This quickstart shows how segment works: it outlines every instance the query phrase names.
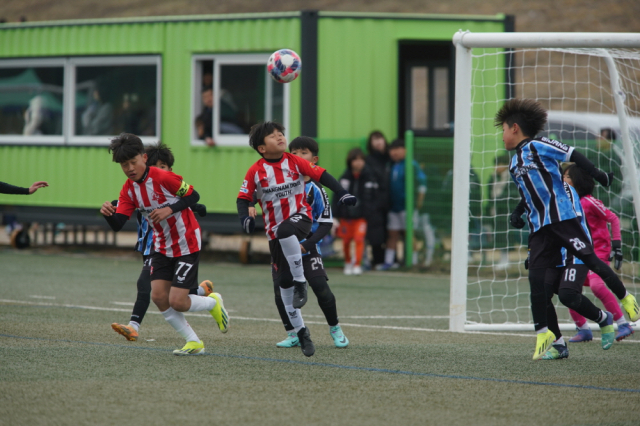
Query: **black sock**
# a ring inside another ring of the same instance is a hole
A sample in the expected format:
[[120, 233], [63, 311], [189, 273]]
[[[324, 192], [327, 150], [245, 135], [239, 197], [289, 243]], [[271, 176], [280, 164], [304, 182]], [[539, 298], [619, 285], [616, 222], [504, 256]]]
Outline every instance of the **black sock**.
[[337, 325], [339, 322], [337, 312], [336, 300], [328, 285], [327, 280], [324, 276], [310, 278], [309, 283], [318, 300], [318, 304], [324, 315], [328, 325], [333, 326]]

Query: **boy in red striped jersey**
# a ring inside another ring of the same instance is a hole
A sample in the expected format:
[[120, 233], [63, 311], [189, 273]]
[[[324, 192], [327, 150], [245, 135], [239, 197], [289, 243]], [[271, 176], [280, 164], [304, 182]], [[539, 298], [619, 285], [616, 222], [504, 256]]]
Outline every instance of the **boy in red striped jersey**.
[[[337, 180], [322, 168], [286, 151], [288, 147], [283, 126], [275, 122], [262, 122], [251, 127], [248, 144], [263, 157], [248, 170], [237, 199], [237, 207], [243, 229], [247, 233], [253, 232], [255, 225], [255, 219], [249, 215], [249, 207], [255, 191], [262, 209], [271, 255], [274, 281], [279, 285], [283, 302], [288, 313], [303, 307], [307, 300], [307, 291], [299, 240], [306, 238], [311, 230], [312, 222], [312, 211], [306, 200], [304, 177], [308, 176], [335, 192], [341, 204], [355, 205], [357, 201], [355, 197], [344, 190]], [[312, 356], [316, 350], [300, 315], [293, 315], [290, 319], [299, 339], [302, 351], [305, 356]]]
[[104, 202], [101, 212], [113, 230], [119, 231], [137, 208], [153, 227], [154, 252], [151, 256], [151, 297], [166, 320], [186, 341], [185, 347], [174, 351], [174, 355], [200, 355], [204, 353], [204, 345], [184, 317], [183, 312], [209, 311], [216, 321], [220, 330], [224, 333], [228, 330], [228, 316], [219, 293], [211, 293], [208, 298], [188, 293], [198, 286], [197, 280], [199, 257], [201, 246], [200, 227], [190, 208], [200, 199], [198, 193], [177, 174], [154, 167], [147, 167], [147, 155], [140, 139], [135, 135], [124, 133], [111, 140], [109, 152], [113, 154], [113, 161], [119, 163], [123, 171], [128, 178], [121, 190], [117, 208], [114, 214], [111, 202]]

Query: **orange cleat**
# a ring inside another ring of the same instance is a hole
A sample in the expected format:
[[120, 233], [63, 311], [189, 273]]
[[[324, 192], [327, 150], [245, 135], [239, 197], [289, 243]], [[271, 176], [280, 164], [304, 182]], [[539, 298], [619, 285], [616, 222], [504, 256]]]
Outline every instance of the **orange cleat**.
[[138, 337], [138, 333], [132, 326], [128, 325], [124, 325], [116, 323], [113, 323], [111, 326], [113, 330], [125, 337], [129, 341], [137, 341]]
[[208, 280], [204, 280], [203, 282], [199, 284], [200, 287], [204, 289], [204, 296], [206, 297], [213, 293], [214, 286], [212, 282]]

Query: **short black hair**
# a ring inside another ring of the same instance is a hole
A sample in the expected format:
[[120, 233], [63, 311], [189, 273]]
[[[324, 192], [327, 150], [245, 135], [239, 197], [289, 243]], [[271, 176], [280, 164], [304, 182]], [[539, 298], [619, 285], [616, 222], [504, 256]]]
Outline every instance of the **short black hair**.
[[532, 138], [542, 131], [547, 121], [547, 111], [542, 107], [540, 103], [532, 99], [519, 99], [515, 98], [507, 101], [496, 114], [494, 122], [495, 127], [502, 128], [504, 122], [506, 122], [510, 128], [516, 122], [521, 129], [523, 135]]
[[261, 153], [258, 151], [258, 147], [265, 144], [264, 140], [266, 136], [270, 135], [276, 130], [284, 133], [285, 128], [280, 124], [276, 122], [272, 121], [268, 121], [262, 122], [256, 124], [251, 127], [249, 135], [249, 144], [256, 152]]
[[145, 149], [141, 140], [138, 136], [128, 133], [122, 133], [111, 140], [108, 150], [113, 156], [113, 161], [117, 163], [122, 163], [131, 159], [137, 156], [145, 153]]
[[145, 151], [148, 157], [147, 163], [151, 166], [155, 166], [158, 161], [162, 161], [170, 168], [172, 168], [175, 160], [170, 148], [160, 141], [155, 144], [153, 144], [146, 147]]
[[319, 151], [319, 147], [317, 142], [313, 138], [306, 136], [301, 136], [294, 138], [291, 142], [288, 147], [290, 153], [294, 150], [302, 149], [306, 149], [310, 151], [314, 155], [312, 156], [317, 156]]
[[357, 148], [353, 148], [348, 152], [347, 156], [346, 161], [347, 168], [351, 169], [351, 164], [355, 159], [360, 158], [365, 159], [365, 153], [360, 148], [356, 147]]
[[392, 141], [393, 142], [389, 145], [389, 149], [400, 148], [405, 148], [405, 143], [404, 139], [399, 138]]
[[571, 179], [573, 186], [580, 197], [592, 194], [595, 187], [595, 183], [594, 180], [587, 172], [580, 168], [575, 164], [570, 164], [565, 170], [563, 174], [568, 174]]
[[384, 151], [386, 155], [388, 152], [388, 142], [386, 138], [382, 132], [377, 130], [373, 130], [369, 135], [367, 141], [367, 145], [366, 145], [368, 153], [370, 153], [371, 154], [374, 150], [372, 144], [373, 139], [375, 138], [379, 138], [383, 139], [385, 143], [384, 147]]

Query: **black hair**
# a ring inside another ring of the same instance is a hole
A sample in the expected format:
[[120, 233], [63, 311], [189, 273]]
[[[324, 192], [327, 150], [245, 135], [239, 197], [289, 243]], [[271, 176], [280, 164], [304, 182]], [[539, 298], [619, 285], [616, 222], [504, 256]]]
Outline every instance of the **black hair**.
[[389, 149], [388, 142], [386, 138], [382, 132], [377, 130], [374, 130], [369, 134], [366, 145], [367, 151], [370, 155], [374, 150], [372, 144], [373, 139], [376, 138], [381, 138], [385, 141], [384, 148], [384, 153], [387, 154]]
[[568, 174], [571, 179], [573, 186], [580, 197], [592, 194], [595, 186], [594, 180], [587, 172], [580, 168], [576, 164], [572, 164], [566, 168], [563, 174]]
[[145, 154], [145, 149], [141, 140], [138, 136], [128, 133], [122, 133], [111, 140], [108, 150], [113, 156], [113, 161], [117, 163], [122, 163], [131, 159], [140, 154]]
[[258, 147], [265, 144], [264, 140], [266, 136], [270, 135], [276, 130], [284, 133], [285, 128], [280, 124], [276, 122], [270, 121], [261, 122], [252, 126], [250, 130], [249, 137], [249, 144], [256, 152], [261, 153], [258, 151]]
[[346, 161], [347, 168], [351, 169], [351, 164], [355, 159], [360, 158], [365, 159], [365, 155], [363, 151], [359, 148], [355, 147], [357, 148], [353, 148], [348, 152], [347, 156]]
[[496, 114], [494, 122], [495, 127], [502, 128], [504, 122], [506, 122], [510, 128], [516, 122], [521, 129], [523, 135], [532, 138], [542, 131], [547, 121], [547, 111], [542, 107], [540, 103], [532, 99], [516, 99], [514, 98], [507, 101]]
[[405, 143], [404, 139], [402, 139], [398, 138], [400, 139], [396, 139], [389, 145], [389, 149], [400, 148], [405, 148]]
[[148, 157], [147, 163], [151, 166], [155, 166], [158, 161], [162, 161], [170, 168], [172, 168], [175, 160], [170, 148], [163, 143], [159, 141], [155, 144], [153, 144], [146, 147], [145, 151]]
[[317, 142], [313, 138], [306, 136], [299, 136], [294, 139], [288, 146], [290, 152], [294, 150], [302, 149], [306, 149], [310, 151], [313, 156], [317, 156], [319, 151], [319, 147]]

